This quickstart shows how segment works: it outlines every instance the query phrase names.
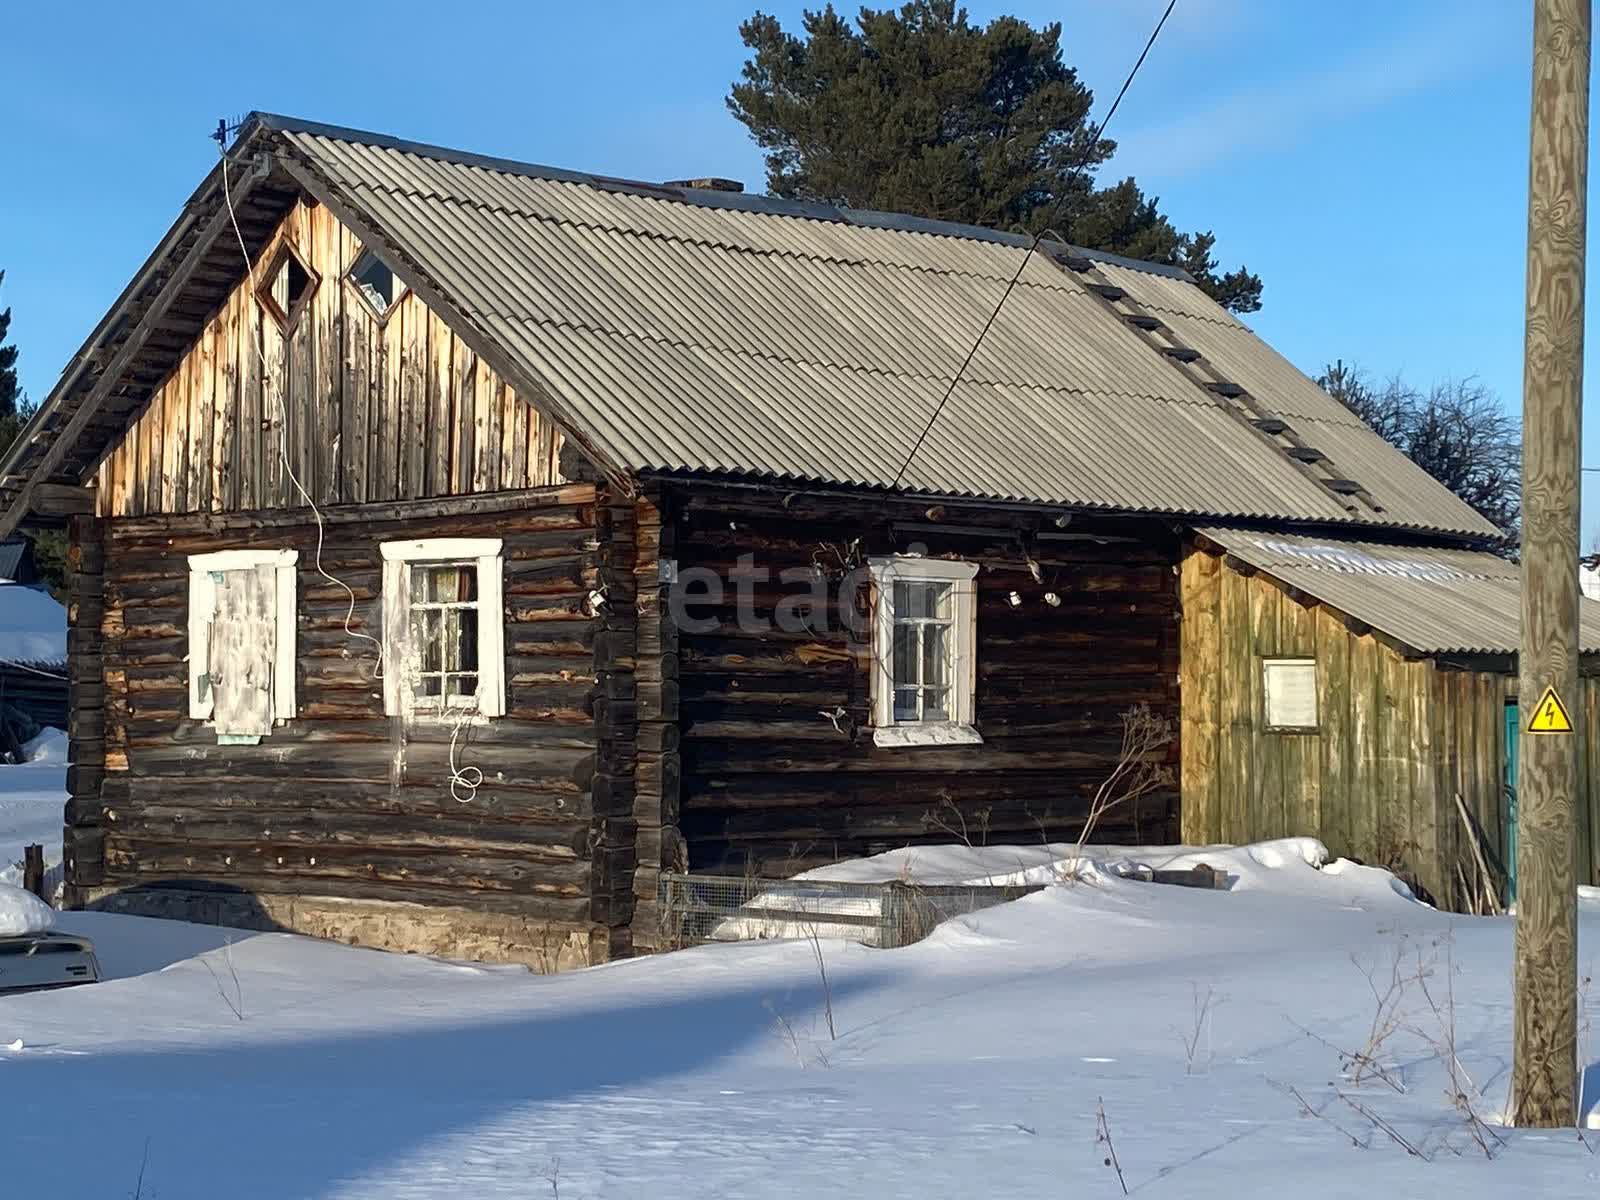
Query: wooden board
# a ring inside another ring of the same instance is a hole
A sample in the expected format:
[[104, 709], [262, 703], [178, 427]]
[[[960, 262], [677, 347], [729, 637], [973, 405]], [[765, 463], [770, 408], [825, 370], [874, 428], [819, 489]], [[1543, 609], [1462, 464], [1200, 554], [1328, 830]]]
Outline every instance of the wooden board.
[[1284, 598], [1281, 588], [1263, 575], [1249, 577], [1249, 599], [1250, 611], [1248, 680], [1251, 748], [1250, 795], [1250, 829], [1261, 831], [1258, 836], [1272, 838], [1286, 836], [1288, 825], [1284, 787], [1283, 748], [1287, 735], [1267, 729], [1264, 660], [1281, 655], [1280, 638], [1281, 608]]
[[287, 334], [242, 280], [96, 470], [98, 515], [118, 516], [305, 506], [293, 475], [318, 504], [482, 493], [560, 483], [560, 432], [456, 339], [417, 297], [406, 292], [382, 322], [343, 279], [362, 247], [325, 207], [295, 206], [268, 246], [288, 240], [319, 279], [314, 293]]
[[1222, 838], [1218, 800], [1218, 753], [1220, 697], [1218, 661], [1219, 649], [1218, 617], [1220, 561], [1214, 556], [1192, 549], [1184, 557], [1181, 579], [1182, 646], [1181, 687], [1182, 722], [1181, 755], [1182, 837], [1186, 844], [1204, 845]]

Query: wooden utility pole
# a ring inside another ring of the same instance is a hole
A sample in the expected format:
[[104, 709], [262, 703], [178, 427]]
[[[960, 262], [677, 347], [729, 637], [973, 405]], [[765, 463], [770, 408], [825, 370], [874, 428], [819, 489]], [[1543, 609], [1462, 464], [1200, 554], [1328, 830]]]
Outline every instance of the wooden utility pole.
[[1519, 692], [1522, 736], [1519, 748], [1515, 1028], [1512, 1099], [1515, 1124], [1558, 1128], [1576, 1120], [1576, 799], [1578, 782], [1578, 738], [1570, 718], [1578, 684], [1579, 500], [1590, 32], [1590, 0], [1535, 0], [1525, 348], [1523, 450], [1522, 620]]

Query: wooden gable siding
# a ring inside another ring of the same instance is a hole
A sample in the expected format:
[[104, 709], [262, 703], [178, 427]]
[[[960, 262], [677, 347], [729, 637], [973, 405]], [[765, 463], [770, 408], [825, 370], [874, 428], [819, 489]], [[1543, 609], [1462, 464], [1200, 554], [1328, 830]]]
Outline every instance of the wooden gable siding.
[[[1173, 721], [1172, 767], [1177, 766], [1178, 668], [1176, 538], [1154, 521], [1096, 525], [1113, 539], [1099, 544], [1075, 522], [1073, 540], [1038, 540], [1031, 551], [1043, 581], [1034, 579], [1009, 514], [979, 507], [949, 510], [948, 521], [979, 532], [895, 531], [893, 521], [926, 521], [923, 506], [704, 491], [669, 491], [651, 535], [680, 572], [703, 567], [733, 581], [744, 553], [771, 578], [752, 589], [753, 615], [775, 624], [764, 632], [741, 628], [733, 583], [718, 608], [690, 607], [714, 620], [710, 630], [672, 629], [651, 612], [651, 640], [639, 636], [639, 784], [636, 793], [643, 892], [659, 867], [685, 861], [694, 870], [786, 872], [905, 845], [968, 838], [975, 844], [1033, 844], [1078, 836], [1090, 798], [1118, 761], [1122, 713], [1140, 702]], [[976, 721], [983, 744], [877, 748], [870, 727], [870, 654], [838, 612], [841, 565], [906, 548], [917, 540], [932, 554], [977, 562]], [[1162, 843], [1178, 833], [1175, 786], [1108, 814], [1096, 835], [1110, 841]], [[789, 634], [775, 627], [776, 607], [797, 590], [779, 572], [804, 574], [818, 565], [835, 577], [824, 628]], [[641, 517], [641, 568], [653, 573], [645, 525]]]
[[257, 280], [286, 240], [318, 279], [317, 287], [287, 337], [246, 280], [237, 286], [96, 470], [99, 515], [112, 517], [304, 507], [295, 478], [318, 505], [461, 495], [559, 484], [561, 433], [458, 339], [415, 295], [407, 293], [381, 322], [344, 278], [363, 248], [325, 207], [297, 202], [256, 262]]
[[[1266, 575], [1237, 569], [1222, 557], [1197, 548], [1186, 555], [1182, 573], [1182, 830], [1185, 843], [1242, 842], [1287, 836], [1316, 836], [1333, 854], [1391, 867], [1447, 907], [1461, 906], [1455, 866], [1470, 869], [1470, 850], [1454, 799], [1459, 792], [1499, 862], [1509, 853], [1504, 785], [1506, 703], [1515, 698], [1516, 679], [1496, 671], [1443, 668], [1433, 659], [1409, 655], [1326, 606], [1293, 594]], [[1305, 732], [1279, 732], [1266, 729], [1261, 659], [1270, 657], [1309, 657], [1317, 660], [1319, 729]], [[1585, 772], [1577, 845], [1581, 882], [1600, 883], [1600, 852], [1591, 833], [1600, 821], [1600, 791], [1586, 781], [1599, 778], [1600, 739], [1587, 734], [1600, 726], [1600, 680], [1590, 676], [1581, 685]]]

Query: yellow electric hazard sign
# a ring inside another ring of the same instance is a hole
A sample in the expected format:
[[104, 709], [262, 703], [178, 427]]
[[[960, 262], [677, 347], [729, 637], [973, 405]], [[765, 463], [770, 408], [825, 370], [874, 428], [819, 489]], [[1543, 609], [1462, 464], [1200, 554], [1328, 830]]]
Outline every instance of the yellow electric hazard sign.
[[1527, 725], [1527, 731], [1531, 733], [1560, 734], [1573, 734], [1573, 726], [1567, 710], [1553, 687], [1546, 688]]

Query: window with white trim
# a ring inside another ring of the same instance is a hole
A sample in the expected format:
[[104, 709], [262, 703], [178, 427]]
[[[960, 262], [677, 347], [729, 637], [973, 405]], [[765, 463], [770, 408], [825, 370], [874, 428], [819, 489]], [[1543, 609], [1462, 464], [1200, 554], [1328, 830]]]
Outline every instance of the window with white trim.
[[1316, 730], [1319, 726], [1317, 696], [1317, 664], [1314, 658], [1271, 658], [1263, 660], [1263, 679], [1264, 721], [1269, 730]]
[[505, 715], [502, 540], [443, 538], [383, 543], [384, 679], [385, 712], [390, 715], [417, 716], [471, 713], [485, 717]]
[[875, 593], [872, 687], [874, 741], [879, 746], [973, 743], [983, 740], [974, 727], [975, 656], [975, 563], [907, 556], [869, 559]]
[[212, 721], [219, 740], [251, 742], [269, 734], [274, 724], [295, 717], [296, 574], [297, 550], [230, 550], [189, 556], [189, 620], [188, 624], [189, 712], [192, 719]]

